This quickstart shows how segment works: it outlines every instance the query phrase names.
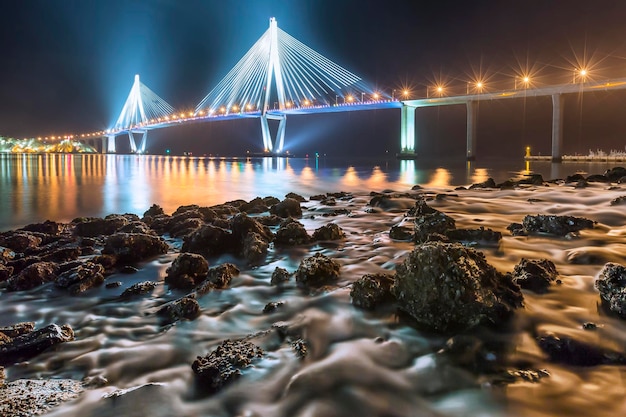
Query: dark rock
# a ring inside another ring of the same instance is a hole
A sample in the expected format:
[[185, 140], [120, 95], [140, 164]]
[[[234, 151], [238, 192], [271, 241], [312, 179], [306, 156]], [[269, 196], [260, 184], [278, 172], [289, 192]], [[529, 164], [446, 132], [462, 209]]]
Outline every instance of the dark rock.
[[57, 264], [50, 262], [39, 262], [29, 265], [18, 274], [12, 277], [7, 281], [7, 291], [19, 291], [31, 289], [39, 286], [47, 282], [53, 281], [56, 277], [58, 270]]
[[295, 273], [296, 282], [306, 286], [319, 287], [328, 284], [334, 283], [339, 278], [340, 265], [338, 262], [320, 253], [318, 253], [313, 256], [303, 259]]
[[582, 324], [582, 328], [585, 330], [596, 330], [598, 326], [594, 323], [592, 322], [586, 322]]
[[366, 309], [373, 309], [382, 304], [393, 302], [395, 298], [392, 292], [392, 287], [394, 283], [394, 276], [383, 274], [366, 274], [361, 278], [354, 282], [350, 294], [353, 305]]
[[82, 253], [80, 248], [75, 246], [68, 246], [66, 247], [58, 248], [51, 251], [40, 256], [41, 261], [46, 262], [53, 262], [60, 263], [64, 262], [78, 259]]
[[543, 178], [541, 174], [526, 174], [523, 178], [518, 181], [518, 184], [537, 185], [543, 185], [544, 182]]
[[114, 269], [117, 264], [117, 257], [110, 255], [101, 255], [92, 257], [91, 262], [99, 264], [103, 266], [105, 270], [105, 274], [110, 274], [114, 272]]
[[343, 208], [339, 208], [341, 209], [335, 209], [330, 211], [326, 211], [323, 213], [322, 214], [323, 217], [335, 216], [342, 215], [348, 215], [352, 212], [350, 210]]
[[132, 285], [123, 291], [120, 297], [123, 298], [128, 298], [133, 296], [140, 295], [148, 293], [152, 291], [157, 287], [158, 283], [150, 281], [144, 281]]
[[296, 220], [288, 219], [287, 221], [283, 222], [276, 233], [275, 240], [275, 245], [289, 245], [289, 246], [306, 244], [311, 242], [311, 238], [302, 224]]
[[0, 333], [2, 333], [11, 339], [31, 332], [34, 330], [35, 324], [34, 322], [23, 322], [8, 326], [0, 326]]
[[509, 230], [513, 236], [526, 236], [527, 234], [526, 230], [525, 230], [523, 225], [520, 223], [512, 223], [507, 226], [507, 230]]
[[589, 175], [586, 180], [588, 181], [586, 182], [595, 182], [606, 183], [610, 182], [608, 178], [606, 176], [598, 174], [592, 174], [594, 175]]
[[302, 196], [298, 194], [291, 192], [284, 197], [293, 199], [299, 202], [306, 202], [307, 200]]
[[546, 293], [551, 283], [555, 281], [558, 276], [558, 273], [553, 262], [547, 259], [535, 260], [530, 260], [522, 258], [520, 262], [515, 266], [512, 275], [514, 282], [522, 288], [538, 293]]
[[441, 212], [437, 211], [436, 212], [416, 217], [415, 216], [414, 238], [417, 243], [421, 243], [426, 241], [429, 234], [437, 233], [440, 234], [444, 234], [449, 230], [455, 228], [455, 220]]
[[155, 234], [155, 231], [150, 228], [147, 224], [142, 221], [133, 221], [119, 229], [119, 232], [126, 233], [134, 233], [151, 234]]
[[284, 305], [284, 302], [271, 302], [267, 304], [266, 304], [263, 310], [264, 315], [265, 314], [268, 314], [273, 312], [279, 308]]
[[201, 218], [198, 217], [188, 218], [179, 221], [175, 221], [169, 220], [167, 232], [173, 237], [184, 237], [194, 232], [204, 225], [205, 223]]
[[572, 175], [566, 176], [565, 183], [569, 183], [578, 182], [582, 180], [583, 182], [585, 179], [585, 178], [582, 174], [578, 173], [575, 174]]
[[468, 242], [480, 241], [485, 242], [492, 242], [497, 243], [502, 239], [502, 235], [500, 232], [487, 228], [481, 227], [477, 229], [456, 229], [446, 230], [444, 233], [450, 240]]
[[277, 198], [272, 196], [268, 196], [263, 198], [263, 202], [269, 207], [279, 203], [281, 201]]
[[223, 264], [208, 270], [207, 280], [213, 284], [217, 288], [222, 289], [228, 287], [231, 281], [234, 276], [238, 276], [240, 272], [238, 268], [234, 265], [230, 263], [225, 263]]
[[577, 189], [587, 188], [589, 185], [587, 181], [588, 180], [583, 179], [576, 182], [575, 187]]
[[523, 296], [518, 286], [514, 284], [510, 276], [501, 274], [487, 262], [483, 254], [458, 244], [450, 244], [435, 242], [428, 242], [417, 247], [411, 252], [402, 264], [397, 267], [395, 284], [393, 290], [398, 302], [398, 307], [414, 318], [419, 325], [440, 332], [447, 332], [467, 329], [479, 324], [499, 324], [512, 315], [515, 308], [522, 306]]
[[305, 358], [308, 354], [308, 343], [302, 339], [297, 339], [292, 342], [291, 345], [292, 348], [298, 357], [301, 359]]
[[31, 232], [35, 232], [55, 236], [57, 236], [66, 230], [67, 225], [48, 220], [42, 223], [30, 224], [22, 228], [22, 230]]
[[328, 206], [334, 206], [337, 204], [335, 198], [331, 197], [328, 197], [320, 201], [320, 204]]
[[416, 191], [421, 190], [424, 188], [421, 185], [417, 184], [413, 186], [412, 186], [411, 190]]
[[240, 212], [241, 211], [237, 208], [229, 204], [221, 204], [219, 205], [211, 206], [210, 209], [218, 216], [231, 216]]
[[278, 267], [276, 267], [272, 274], [270, 283], [272, 284], [270, 285], [280, 285], [288, 281], [289, 281], [291, 274], [286, 269]]
[[264, 240], [269, 242], [273, 239], [273, 235], [267, 226], [260, 223], [253, 218], [244, 213], [240, 213], [231, 218], [231, 226], [232, 234], [238, 243], [239, 248], [243, 246], [242, 241], [249, 233], [255, 233], [260, 236]]
[[594, 284], [598, 290], [602, 299], [608, 304], [608, 308], [622, 318], [626, 319], [626, 268], [622, 265], [614, 263], [607, 263], [604, 266]]
[[268, 216], [260, 216], [255, 218], [256, 221], [264, 225], [269, 226], [276, 226], [280, 224], [283, 220], [282, 218], [276, 215], [270, 215]]
[[117, 288], [121, 286], [122, 284], [122, 282], [120, 281], [116, 281], [112, 282], [109, 282], [105, 284], [105, 287], [108, 289]]
[[184, 238], [184, 242], [181, 251], [186, 252], [190, 252], [202, 254], [206, 256], [213, 256], [225, 253], [232, 252], [234, 249], [232, 234], [226, 229], [207, 224]]
[[262, 213], [268, 211], [269, 207], [260, 197], [257, 197], [249, 202], [243, 204], [239, 207], [242, 212], [247, 213]]
[[144, 217], [143, 220], [148, 226], [158, 234], [162, 235], [168, 232], [170, 224], [171, 216], [164, 214], [159, 215], [155, 215], [154, 217]]
[[488, 178], [487, 180], [481, 183], [472, 184], [469, 188], [469, 189], [486, 188], [496, 188], [496, 184], [493, 178]]
[[297, 200], [290, 198], [285, 198], [284, 200], [270, 208], [270, 213], [277, 215], [283, 218], [292, 217], [296, 217], [298, 218], [302, 216], [302, 209], [299, 202]]
[[190, 289], [206, 279], [209, 269], [209, 265], [206, 259], [200, 255], [192, 253], [181, 253], [172, 263], [172, 264], [166, 271], [165, 283], [174, 289], [178, 288], [183, 289]]
[[341, 228], [337, 224], [333, 223], [329, 223], [322, 226], [314, 231], [312, 238], [315, 241], [328, 241], [339, 240], [345, 238], [345, 234]]
[[340, 191], [338, 192], [329, 192], [327, 193], [327, 197], [331, 197], [337, 199], [344, 200], [348, 200], [354, 197], [349, 193], [344, 191]]
[[551, 334], [547, 334], [537, 338], [538, 346], [548, 355], [550, 362], [560, 363], [573, 366], [621, 365], [626, 364], [626, 357], [617, 352], [603, 350], [595, 346], [566, 337], [561, 337]]
[[0, 282], [4, 282], [4, 281], [8, 280], [13, 273], [14, 268], [11, 266], [6, 266], [2, 264], [0, 264]]
[[23, 253], [25, 251], [30, 248], [35, 248], [39, 246], [42, 242], [42, 238], [34, 235], [30, 232], [9, 232], [0, 236], [0, 245], [19, 253]]
[[626, 177], [626, 168], [624, 167], [614, 167], [605, 171], [604, 176], [607, 177], [610, 182], [619, 182], [622, 178]]
[[514, 181], [510, 180], [507, 180], [495, 186], [501, 190], [509, 190], [514, 189], [517, 185], [518, 184]]
[[0, 264], [3, 264], [14, 259], [16, 255], [14, 251], [9, 248], [4, 247], [0, 245]]
[[309, 198], [312, 201], [320, 201], [326, 198], [326, 195], [320, 194], [318, 195], [314, 195]]
[[69, 402], [78, 398], [84, 390], [82, 383], [76, 380], [53, 378], [55, 379], [19, 379], [8, 382], [3, 386], [0, 386], [0, 414], [4, 417], [21, 417], [41, 415], [46, 414], [50, 411], [54, 412], [54, 408], [65, 402]]
[[76, 235], [83, 237], [108, 236], [114, 234], [119, 229], [129, 223], [129, 220], [125, 217], [121, 215], [109, 215], [104, 218], [80, 218], [72, 221], [75, 225], [75, 231]]
[[54, 323], [44, 328], [15, 337], [10, 342], [0, 345], [0, 365], [4, 366], [9, 365], [32, 358], [47, 349], [60, 343], [70, 341], [74, 339], [74, 333], [71, 327], [68, 325], [59, 326]]
[[158, 255], [167, 253], [169, 247], [163, 239], [155, 235], [124, 233], [117, 233], [110, 236], [106, 239], [102, 253], [115, 255], [118, 262], [127, 263], [137, 262], [158, 256]]
[[622, 205], [626, 204], [626, 196], [621, 196], [611, 200], [610, 205], [613, 206], [618, 205]]
[[266, 257], [269, 246], [269, 242], [257, 233], [253, 232], [249, 232], [243, 240], [243, 244], [242, 253], [243, 257], [247, 260], [249, 264], [257, 264], [262, 262]]
[[99, 264], [91, 262], [85, 262], [85, 263], [62, 273], [55, 279], [55, 285], [59, 287], [68, 289], [73, 294], [81, 293], [93, 287], [100, 285], [104, 282], [104, 267]]
[[564, 236], [572, 232], [577, 232], [583, 229], [591, 229], [595, 226], [593, 221], [585, 218], [569, 216], [545, 215], [528, 215], [524, 217], [522, 224], [527, 233], [542, 233], [560, 236]]
[[167, 323], [173, 323], [182, 319], [193, 320], [199, 316], [201, 312], [200, 306], [195, 298], [189, 297], [183, 297], [166, 304], [157, 311], [157, 315], [162, 316]]
[[251, 365], [254, 359], [262, 357], [264, 353], [262, 349], [252, 343], [245, 341], [237, 341], [225, 340], [213, 351], [204, 357], [199, 357], [193, 362], [192, 367], [193, 372], [197, 375], [199, 382], [207, 388], [212, 393], [217, 392], [227, 384], [231, 383], [242, 375], [242, 370]]
[[165, 213], [162, 207], [156, 204], [153, 204], [149, 209], [144, 212], [143, 217], [143, 218], [150, 217], [154, 217], [156, 216], [165, 214]]
[[129, 265], [125, 265], [121, 267], [120, 272], [124, 274], [134, 274], [140, 271], [139, 270], [139, 269], [133, 266]]
[[402, 221], [402, 222], [391, 227], [389, 234], [389, 236], [391, 239], [403, 241], [410, 241], [414, 239], [414, 224], [408, 222]]

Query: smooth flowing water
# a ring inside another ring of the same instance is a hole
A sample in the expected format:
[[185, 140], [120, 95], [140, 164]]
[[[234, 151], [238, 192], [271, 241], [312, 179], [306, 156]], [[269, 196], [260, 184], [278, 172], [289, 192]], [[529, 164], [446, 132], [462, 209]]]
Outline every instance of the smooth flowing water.
[[[226, 257], [209, 260], [212, 266], [228, 260], [242, 269], [229, 288], [200, 297], [201, 317], [164, 327], [152, 313], [164, 303], [186, 294], [163, 285], [166, 269], [176, 256], [175, 251], [139, 266], [138, 274], [108, 276], [107, 281], [123, 281], [122, 288], [99, 287], [79, 296], [70, 296], [50, 285], [15, 293], [0, 292], [0, 325], [35, 320], [37, 328], [53, 323], [71, 325], [77, 337], [22, 364], [7, 368], [8, 379], [105, 377], [108, 385], [87, 390], [78, 400], [61, 405], [48, 414], [54, 416], [611, 416], [626, 414], [626, 368], [622, 366], [573, 367], [549, 362], [537, 345], [535, 335], [550, 332], [621, 352], [626, 350], [626, 322], [603, 313], [593, 281], [606, 261], [626, 264], [626, 211], [608, 202], [626, 193], [625, 188], [596, 184], [582, 190], [569, 185], [532, 186], [513, 190], [452, 190], [455, 186], [481, 182], [492, 176], [497, 182], [534, 171], [552, 179], [579, 171], [602, 174], [608, 165], [534, 163], [528, 166], [524, 161], [454, 162], [382, 160], [378, 161], [311, 159], [205, 159], [154, 156], [74, 155], [0, 155], [0, 231], [48, 219], [68, 222], [79, 216], [102, 216], [112, 213], [142, 213], [155, 202], [171, 214], [179, 205], [196, 204], [203, 206], [272, 195], [281, 199], [290, 191], [306, 196], [343, 190], [353, 195], [331, 207], [307, 200], [302, 221], [309, 233], [332, 220], [346, 232], [347, 238], [337, 245], [312, 245], [289, 250], [271, 247], [264, 265], [249, 268], [242, 260]], [[550, 375], [535, 383], [520, 380], [504, 385], [442, 358], [438, 352], [447, 338], [416, 330], [398, 317], [395, 311], [364, 312], [350, 304], [350, 284], [365, 274], [393, 271], [415, 244], [390, 240], [389, 228], [401, 221], [412, 202], [399, 199], [392, 210], [371, 209], [369, 191], [409, 191], [414, 184], [422, 184], [425, 195], [448, 194], [428, 203], [455, 219], [458, 227], [490, 227], [504, 234], [497, 247], [479, 247], [489, 262], [502, 272], [512, 271], [521, 258], [549, 258], [556, 264], [562, 283], [542, 295], [524, 291], [525, 309], [518, 311], [505, 342], [508, 362], [547, 370]], [[308, 355], [301, 361], [288, 345], [257, 337], [267, 354], [232, 385], [212, 396], [197, 387], [190, 365], [196, 357], [207, 354], [226, 338], [235, 339], [271, 329], [279, 321], [299, 330], [309, 344]], [[278, 265], [293, 273], [303, 258], [319, 251], [342, 264], [337, 288], [310, 296], [291, 283], [280, 289], [269, 284], [272, 272]], [[583, 230], [579, 239], [511, 236], [505, 227], [521, 220], [526, 214], [580, 215], [599, 222], [593, 230]], [[160, 282], [152, 293], [129, 301], [117, 297], [131, 284], [147, 280]], [[262, 310], [268, 302], [284, 302], [283, 307], [265, 315]], [[346, 208], [350, 215], [321, 216], [338, 208]], [[598, 324], [595, 332], [582, 329], [584, 321]], [[125, 394], [105, 397], [124, 388]], [[169, 240], [174, 249], [181, 243]]]

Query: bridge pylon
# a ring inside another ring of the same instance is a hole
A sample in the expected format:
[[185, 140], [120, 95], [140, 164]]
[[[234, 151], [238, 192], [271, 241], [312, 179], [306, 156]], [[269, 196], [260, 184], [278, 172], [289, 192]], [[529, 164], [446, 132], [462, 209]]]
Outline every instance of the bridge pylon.
[[[283, 151], [286, 123], [286, 114], [270, 114], [266, 113], [261, 116], [261, 126], [263, 139], [264, 149], [267, 152], [281, 153]], [[277, 120], [279, 123], [275, 141], [272, 141], [271, 133], [268, 120]]]

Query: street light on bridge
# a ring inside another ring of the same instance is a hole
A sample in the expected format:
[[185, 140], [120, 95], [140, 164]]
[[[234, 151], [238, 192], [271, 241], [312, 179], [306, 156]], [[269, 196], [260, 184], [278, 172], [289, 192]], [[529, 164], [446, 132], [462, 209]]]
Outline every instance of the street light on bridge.
[[[526, 75], [518, 77], [516, 75], [515, 80], [514, 88], [517, 89], [519, 85], [525, 89], [529, 88], [531, 79], [529, 75]], [[518, 80], [519, 82], [521, 84], [518, 84]]]
[[579, 77], [582, 83], [586, 82], [586, 79], [589, 74], [589, 73], [588, 69], [584, 68], [579, 68], [581, 69], [576, 69], [574, 70], [573, 79], [573, 83], [576, 83], [576, 79]]

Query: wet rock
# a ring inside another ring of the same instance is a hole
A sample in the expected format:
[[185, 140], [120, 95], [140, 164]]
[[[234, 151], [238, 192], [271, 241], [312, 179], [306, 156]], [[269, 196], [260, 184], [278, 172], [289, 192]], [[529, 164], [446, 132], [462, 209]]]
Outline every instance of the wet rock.
[[522, 288], [538, 293], [546, 293], [551, 283], [557, 279], [558, 273], [553, 262], [547, 259], [535, 260], [530, 260], [522, 258], [520, 262], [515, 266], [512, 275], [514, 282]]
[[0, 415], [7, 417], [20, 417], [40, 415], [44, 414], [61, 404], [78, 398], [84, 390], [81, 381], [65, 379], [21, 379], [9, 382], [0, 387]]
[[517, 182], [511, 180], [507, 180], [495, 186], [501, 190], [509, 190], [513, 189], [517, 186]]
[[544, 181], [542, 175], [540, 174], [525, 174], [523, 179], [518, 180], [517, 184], [536, 185], [543, 185]]
[[592, 182], [606, 183], [610, 182], [609, 180], [606, 176], [598, 174], [591, 174], [593, 175], [589, 175], [586, 180], [591, 183]]
[[575, 187], [576, 189], [580, 189], [587, 188], [589, 185], [587, 181], [588, 180], [583, 179], [576, 182]]
[[279, 203], [281, 201], [277, 198], [272, 196], [268, 196], [263, 198], [263, 202], [268, 206], [272, 206]]
[[538, 383], [542, 379], [551, 375], [546, 369], [505, 369], [490, 378], [493, 384], [510, 384], [522, 381], [533, 383]]
[[548, 334], [537, 337], [538, 346], [547, 354], [550, 361], [552, 362], [575, 366], [619, 365], [626, 364], [626, 357], [622, 354], [617, 352], [605, 350], [595, 346], [566, 337], [560, 337], [553, 334]]
[[132, 285], [123, 291], [119, 298], [128, 298], [139, 295], [145, 294], [153, 291], [157, 287], [158, 283], [150, 281], [144, 281]]
[[226, 263], [209, 269], [207, 276], [207, 280], [211, 283], [217, 288], [222, 289], [228, 287], [231, 281], [234, 276], [238, 276], [240, 272], [236, 266], [231, 263]]
[[31, 332], [34, 330], [34, 322], [22, 322], [13, 325], [7, 326], [0, 326], [0, 333], [2, 333], [11, 339]]
[[155, 234], [155, 231], [150, 228], [147, 224], [141, 221], [133, 221], [119, 229], [119, 232], [126, 233], [132, 233], [151, 234]]
[[285, 198], [284, 200], [270, 208], [270, 213], [277, 215], [283, 218], [291, 217], [295, 217], [297, 218], [302, 217], [302, 209], [299, 202], [297, 200], [290, 198]]
[[582, 324], [582, 328], [585, 330], [596, 330], [598, 327], [599, 326], [595, 323], [591, 322], [586, 322]]
[[121, 267], [120, 272], [124, 274], [134, 274], [140, 271], [139, 270], [139, 269], [133, 266], [129, 265], [125, 265]]
[[9, 342], [0, 345], [0, 365], [4, 366], [27, 360], [37, 355], [47, 349], [57, 344], [73, 340], [75, 335], [72, 329], [69, 325], [58, 326], [54, 323], [41, 329], [34, 331], [15, 337]]
[[320, 201], [326, 198], [326, 195], [322, 194], [317, 194], [319, 195], [314, 195], [309, 198], [312, 201]]
[[311, 238], [302, 224], [296, 220], [288, 219], [287, 221], [283, 222], [276, 233], [275, 240], [275, 245], [286, 245], [290, 246], [307, 244], [311, 242]]
[[292, 348], [296, 354], [300, 359], [304, 359], [308, 354], [308, 344], [305, 340], [301, 339], [297, 339], [292, 342], [291, 345]]
[[295, 273], [296, 282], [306, 286], [319, 287], [328, 284], [334, 283], [339, 278], [340, 265], [338, 262], [320, 253], [318, 253], [313, 256], [303, 259]]
[[626, 196], [621, 196], [611, 200], [610, 204], [611, 206], [620, 205], [625, 205], [626, 203]]
[[19, 291], [28, 290], [39, 286], [47, 282], [53, 281], [56, 277], [58, 270], [57, 264], [50, 262], [37, 262], [28, 266], [15, 276], [11, 277], [7, 282], [7, 291]]
[[481, 227], [477, 229], [458, 229], [446, 230], [444, 233], [450, 240], [468, 242], [476, 242], [476, 241], [497, 243], [502, 239], [502, 235], [500, 232], [487, 228]]
[[496, 188], [496, 184], [493, 178], [488, 178], [486, 181], [479, 183], [472, 184], [469, 188], [469, 189], [486, 188]]
[[580, 173], [576, 173], [576, 174], [566, 176], [565, 183], [573, 183], [581, 181], [585, 181], [585, 177], [581, 174]]
[[91, 262], [86, 262], [60, 274], [55, 281], [55, 285], [59, 287], [68, 289], [71, 294], [76, 294], [81, 293], [93, 287], [101, 285], [104, 281], [104, 267], [99, 264]]
[[393, 276], [385, 274], [367, 274], [354, 282], [350, 294], [353, 305], [366, 309], [374, 309], [382, 304], [393, 302], [395, 299], [392, 289], [394, 282]]
[[585, 218], [569, 216], [545, 215], [528, 215], [524, 217], [522, 224], [526, 232], [531, 234], [536, 233], [542, 233], [560, 236], [566, 236], [568, 233], [577, 232], [583, 229], [591, 229], [595, 226], [593, 221]]
[[334, 206], [337, 204], [335, 198], [333, 197], [327, 197], [320, 201], [320, 204], [328, 206]]
[[324, 225], [314, 231], [312, 238], [315, 241], [328, 241], [344, 239], [346, 236], [341, 227], [334, 223], [331, 223]]
[[268, 205], [260, 197], [256, 197], [256, 198], [246, 203], [242, 204], [239, 208], [242, 212], [251, 214], [252, 213], [262, 213], [268, 211], [269, 209]]
[[482, 323], [491, 324], [499, 324], [511, 316], [514, 310], [523, 305], [523, 296], [518, 286], [514, 284], [510, 276], [501, 274], [487, 262], [483, 254], [458, 244], [449, 244], [437, 242], [428, 242], [415, 248], [397, 268], [393, 291], [397, 299], [398, 307], [413, 317], [419, 325], [438, 332], [447, 332], [467, 329]]
[[210, 209], [217, 214], [215, 215], [225, 217], [231, 216], [240, 212], [238, 208], [233, 206], [229, 204], [218, 204], [220, 205], [211, 206]]
[[302, 196], [298, 194], [291, 192], [284, 197], [286, 198], [290, 198], [295, 200], [299, 202], [306, 202], [307, 200]]
[[266, 304], [263, 310], [264, 315], [265, 314], [267, 314], [271, 313], [275, 311], [279, 308], [284, 305], [284, 302], [271, 302], [267, 304]]
[[253, 232], [249, 232], [243, 240], [243, 244], [242, 253], [243, 257], [247, 260], [249, 264], [257, 264], [262, 262], [266, 257], [269, 246], [269, 242], [265, 240], [262, 236], [257, 233]]
[[82, 253], [80, 248], [75, 246], [67, 246], [65, 247], [57, 248], [51, 251], [40, 256], [41, 261], [46, 262], [53, 262], [60, 263], [78, 259]]
[[119, 229], [129, 223], [129, 220], [125, 217], [121, 215], [109, 215], [104, 218], [79, 218], [72, 221], [75, 225], [75, 235], [83, 237], [108, 236], [114, 234]]
[[280, 267], [276, 267], [272, 274], [270, 283], [272, 284], [270, 285], [280, 285], [284, 283], [289, 281], [291, 274], [285, 269]]
[[116, 256], [118, 262], [127, 263], [137, 262], [155, 257], [161, 254], [167, 253], [169, 247], [163, 239], [157, 236], [145, 234], [118, 233], [107, 237], [102, 253], [105, 254], [112, 254]]
[[171, 216], [164, 214], [159, 215], [155, 215], [154, 217], [144, 217], [143, 220], [148, 226], [158, 234], [162, 235], [168, 232], [170, 224]]
[[520, 223], [512, 223], [507, 226], [507, 230], [509, 230], [513, 236], [526, 236], [527, 234], [526, 230], [525, 230], [523, 225]]
[[154, 217], [156, 216], [165, 214], [165, 213], [162, 207], [156, 204], [153, 204], [150, 208], [143, 213], [143, 218], [150, 217]]
[[161, 316], [165, 321], [167, 323], [173, 323], [182, 319], [193, 320], [199, 316], [201, 312], [200, 306], [195, 298], [189, 297], [183, 297], [166, 304], [157, 311], [157, 315]]
[[273, 239], [273, 235], [267, 226], [260, 223], [253, 218], [248, 216], [244, 213], [241, 213], [234, 216], [231, 221], [231, 228], [233, 237], [238, 241], [238, 246], [243, 246], [242, 243], [243, 239], [250, 233], [255, 233], [260, 236], [264, 240], [269, 242]]
[[91, 259], [91, 262], [99, 264], [103, 266], [105, 271], [104, 274], [109, 275], [113, 273], [114, 269], [117, 264], [117, 258], [113, 255], [102, 255], [96, 256]]
[[178, 222], [174, 223], [170, 222], [168, 225], [168, 233], [173, 237], [184, 237], [194, 232], [204, 225], [206, 223], [200, 218], [188, 218]]
[[192, 369], [201, 384], [211, 393], [217, 392], [227, 384], [231, 383], [237, 379], [242, 375], [242, 370], [250, 366], [255, 359], [262, 357], [264, 353], [261, 348], [247, 341], [237, 341], [225, 340], [213, 351], [204, 357], [199, 357], [192, 363]]
[[614, 167], [605, 171], [604, 176], [611, 182], [618, 182], [625, 177], [626, 177], [626, 168], [624, 167]]
[[31, 232], [35, 232], [55, 236], [57, 236], [63, 232], [67, 229], [67, 225], [48, 220], [44, 221], [46, 222], [40, 223], [30, 224], [22, 228], [22, 230]]
[[172, 264], [166, 271], [165, 283], [171, 287], [169, 288], [191, 289], [207, 278], [209, 267], [207, 260], [200, 255], [192, 253], [181, 253], [172, 263]]
[[437, 233], [440, 234], [445, 234], [449, 230], [455, 228], [455, 220], [441, 212], [435, 210], [435, 212], [423, 215], [415, 218], [414, 234], [414, 238], [417, 243], [421, 243], [426, 241], [429, 234]]
[[391, 227], [389, 233], [389, 237], [394, 240], [406, 241], [410, 241], [414, 239], [414, 224], [411, 222], [402, 221], [402, 222]]
[[41, 237], [36, 236], [29, 232], [8, 232], [0, 236], [0, 246], [8, 248], [16, 252], [21, 253], [25, 251], [30, 248], [35, 248], [39, 246], [42, 242]]
[[207, 256], [213, 256], [234, 251], [234, 247], [232, 235], [228, 230], [213, 225], [207, 224], [184, 238], [184, 242], [181, 251], [186, 252], [191, 252], [201, 254]]
[[14, 251], [9, 248], [4, 247], [0, 245], [0, 264], [3, 264], [14, 259], [16, 255]]
[[626, 319], [626, 267], [622, 265], [614, 263], [606, 263], [600, 272], [598, 277], [594, 283], [595, 287], [599, 292], [602, 299], [607, 304], [609, 309], [618, 315], [622, 318]]
[[269, 226], [276, 226], [283, 222], [283, 218], [280, 217], [272, 214], [273, 215], [265, 216], [260, 216], [255, 218], [258, 222], [264, 225]]
[[0, 264], [0, 282], [3, 282], [8, 280], [13, 273], [14, 268], [11, 266], [6, 266], [2, 264]]
[[109, 282], [105, 284], [105, 288], [110, 289], [114, 288], [118, 288], [118, 287], [122, 286], [122, 282], [120, 281], [112, 281], [114, 282]]

